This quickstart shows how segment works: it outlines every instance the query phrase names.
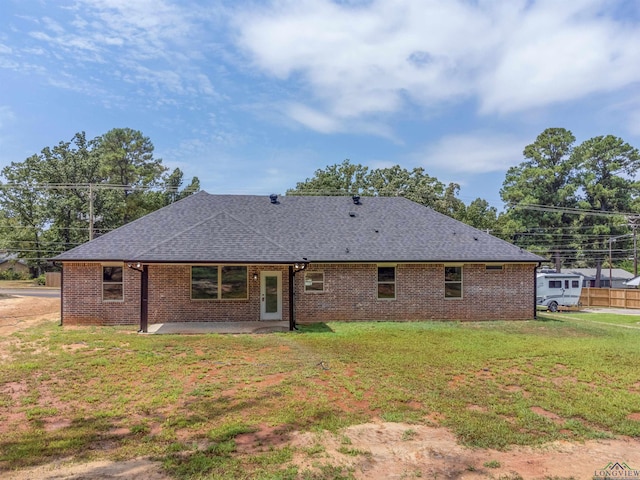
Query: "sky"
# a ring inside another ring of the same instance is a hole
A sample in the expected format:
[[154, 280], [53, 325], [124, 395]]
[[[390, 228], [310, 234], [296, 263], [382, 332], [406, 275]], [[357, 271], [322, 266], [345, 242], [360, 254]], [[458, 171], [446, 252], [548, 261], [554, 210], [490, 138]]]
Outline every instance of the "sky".
[[257, 194], [284, 193], [317, 171], [346, 160], [376, 169], [398, 165], [410, 170], [418, 166], [442, 182], [460, 184], [459, 198], [468, 203], [479, 197], [501, 209], [500, 191], [507, 169], [524, 161], [522, 152], [545, 128], [560, 127], [571, 130], [579, 142], [595, 136], [612, 134], [640, 148], [640, 0], [233, 0], [0, 0], [0, 167], [19, 162], [82, 131], [91, 139], [116, 128], [132, 128], [151, 138], [157, 156], [169, 168], [181, 168], [187, 180], [196, 175], [208, 193]]

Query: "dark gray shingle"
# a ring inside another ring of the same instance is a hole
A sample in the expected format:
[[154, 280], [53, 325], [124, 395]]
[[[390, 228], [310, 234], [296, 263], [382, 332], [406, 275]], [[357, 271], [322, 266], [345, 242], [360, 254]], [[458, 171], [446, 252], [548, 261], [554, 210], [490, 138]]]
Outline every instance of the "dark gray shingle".
[[318, 262], [418, 262], [422, 261], [539, 262], [542, 258], [425, 207], [400, 197], [361, 197], [361, 205], [355, 205], [350, 197], [292, 196], [279, 197], [277, 204], [272, 204], [268, 196], [216, 195], [199, 192], [56, 257], [58, 261], [78, 261], [83, 260], [108, 261], [270, 263], [291, 263], [305, 258]]

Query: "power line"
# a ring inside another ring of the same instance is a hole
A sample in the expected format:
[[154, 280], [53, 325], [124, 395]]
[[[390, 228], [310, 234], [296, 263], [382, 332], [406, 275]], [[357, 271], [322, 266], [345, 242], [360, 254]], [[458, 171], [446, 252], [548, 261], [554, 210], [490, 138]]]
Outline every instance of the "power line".
[[559, 207], [546, 205], [532, 204], [518, 204], [511, 207], [517, 209], [552, 212], [566, 214], [575, 214], [591, 216], [597, 216], [610, 217], [617, 216], [636, 217], [640, 216], [638, 213], [605, 211], [594, 209], [577, 208]]
[[141, 185], [121, 184], [93, 183], [0, 183], [0, 189], [10, 189], [53, 190], [104, 189], [120, 190], [145, 191], [156, 190], [161, 192], [174, 193], [180, 191], [180, 186], [170, 186], [166, 184], [146, 186]]

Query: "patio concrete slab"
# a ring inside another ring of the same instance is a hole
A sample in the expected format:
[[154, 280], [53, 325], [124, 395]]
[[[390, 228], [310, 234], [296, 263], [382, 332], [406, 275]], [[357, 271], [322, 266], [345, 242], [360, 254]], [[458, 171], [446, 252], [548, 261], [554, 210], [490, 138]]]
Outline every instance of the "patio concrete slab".
[[285, 332], [289, 331], [289, 321], [244, 321], [242, 322], [183, 322], [156, 324], [149, 325], [148, 330], [148, 334], [205, 334], [209, 333], [226, 334], [238, 334], [245, 333], [254, 334], [278, 332]]

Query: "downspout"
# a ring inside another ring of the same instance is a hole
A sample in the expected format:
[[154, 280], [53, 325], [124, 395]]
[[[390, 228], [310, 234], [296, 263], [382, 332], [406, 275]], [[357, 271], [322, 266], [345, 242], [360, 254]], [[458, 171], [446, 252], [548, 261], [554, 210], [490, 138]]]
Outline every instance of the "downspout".
[[296, 273], [303, 271], [308, 267], [308, 261], [306, 257], [303, 258], [304, 261], [289, 266], [289, 331], [293, 331], [297, 329], [295, 321], [295, 309], [294, 302], [295, 294], [294, 290], [295, 284], [294, 279]]
[[64, 300], [63, 302], [64, 294], [64, 264], [61, 265], [60, 276], [60, 321], [59, 326], [63, 326], [64, 310]]

